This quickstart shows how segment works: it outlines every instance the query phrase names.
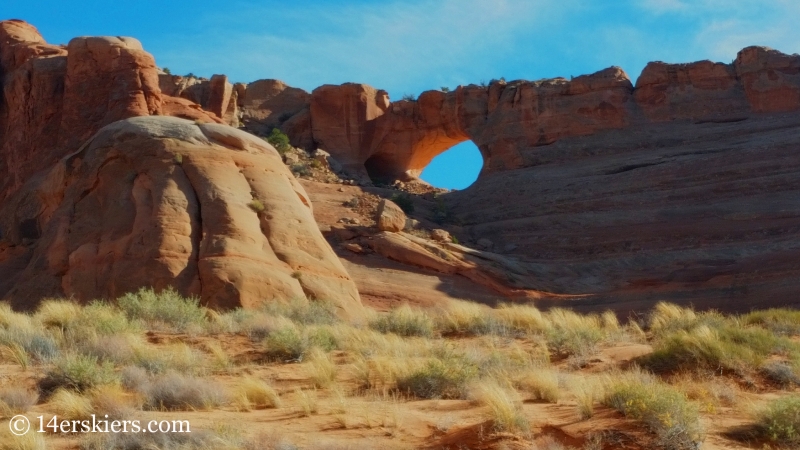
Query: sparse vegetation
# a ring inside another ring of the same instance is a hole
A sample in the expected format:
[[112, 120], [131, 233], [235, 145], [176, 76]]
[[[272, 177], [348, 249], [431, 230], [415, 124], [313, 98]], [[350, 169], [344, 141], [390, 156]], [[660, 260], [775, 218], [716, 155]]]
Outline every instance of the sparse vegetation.
[[771, 401], [758, 415], [758, 420], [757, 425], [759, 430], [769, 441], [783, 445], [800, 445], [800, 396], [796, 395], [791, 395]]
[[245, 400], [246, 409], [254, 408], [256, 409], [269, 408], [281, 408], [282, 402], [278, 394], [275, 389], [264, 381], [250, 376], [243, 378], [238, 384], [236, 390], [236, 394], [239, 400]]
[[425, 312], [413, 308], [405, 304], [381, 316], [371, 322], [370, 326], [375, 329], [384, 333], [394, 333], [401, 336], [418, 336], [429, 337], [433, 335], [434, 331], [434, 322]]
[[148, 384], [143, 394], [145, 398], [145, 408], [153, 410], [206, 410], [226, 404], [229, 400], [227, 393], [219, 384], [211, 380], [189, 376], [185, 376], [175, 372], [170, 372], [157, 377]]
[[180, 295], [171, 288], [159, 292], [149, 289], [141, 289], [136, 293], [127, 294], [119, 298], [117, 302], [119, 307], [130, 320], [138, 320], [143, 322], [151, 329], [170, 329], [178, 331], [197, 331], [203, 328], [207, 322], [205, 310], [199, 306], [199, 299], [192, 297], [187, 298]]
[[261, 213], [265, 210], [265, 206], [264, 205], [261, 201], [257, 199], [253, 199], [253, 200], [246, 204], [252, 210], [257, 213]]
[[402, 99], [404, 101], [415, 101], [415, 96], [412, 94], [411, 94], [405, 93], [407, 94], [403, 94]]
[[530, 425], [528, 420], [521, 407], [522, 404], [516, 392], [509, 388], [501, 386], [495, 381], [482, 381], [473, 386], [471, 394], [479, 404], [487, 407], [489, 411], [488, 417], [490, 418], [496, 431], [518, 433], [527, 433], [530, 429]]
[[269, 143], [282, 155], [291, 149], [290, 141], [288, 136], [282, 132], [277, 128], [273, 128], [269, 135], [264, 139]]
[[409, 194], [405, 193], [398, 193], [391, 196], [390, 200], [403, 210], [407, 214], [413, 214], [414, 210], [414, 204], [413, 200]]
[[[785, 391], [798, 386], [800, 357], [793, 314], [775, 310], [732, 316], [661, 303], [649, 315], [647, 323], [622, 322], [612, 313], [578, 314], [566, 309], [541, 310], [525, 304], [504, 304], [494, 307], [454, 300], [429, 309], [403, 304], [387, 312], [370, 314], [362, 323], [352, 324], [338, 318], [333, 303], [301, 299], [265, 302], [259, 309], [212, 312], [172, 291], [141, 290], [110, 302], [92, 302], [83, 306], [59, 299], [45, 300], [34, 314], [18, 313], [0, 302], [0, 343], [4, 362], [28, 381], [33, 370], [45, 374], [38, 382], [40, 401], [27, 382], [13, 383], [0, 391], [0, 417], [43, 409], [77, 420], [96, 413], [114, 418], [136, 417], [144, 410], [204, 411], [222, 408], [225, 415], [260, 409], [283, 408], [274, 415], [301, 420], [311, 415], [337, 429], [382, 428], [386, 434], [402, 433], [402, 419], [411, 409], [443, 436], [458, 432], [470, 408], [481, 408], [484, 435], [526, 437], [544, 403], [576, 406], [572, 419], [597, 420], [601, 404], [616, 409], [649, 430], [656, 448], [688, 449], [704, 438], [699, 417], [724, 414], [755, 398], [758, 406], [768, 395], [777, 399], [762, 409], [751, 428], [772, 445], [790, 447], [800, 444], [799, 400]], [[215, 431], [198, 440], [93, 437], [82, 440], [82, 448], [123, 448], [127, 445], [165, 445], [180, 448], [272, 448], [264, 441], [250, 441], [235, 432]], [[621, 345], [639, 348], [651, 345], [654, 352], [634, 359], [632, 366], [617, 362], [609, 353]], [[422, 399], [461, 399], [473, 402], [421, 402]], [[614, 435], [604, 436], [603, 446], [614, 445]], [[598, 442], [587, 440], [587, 448], [600, 448]]]
[[606, 404], [620, 411], [627, 416], [642, 421], [657, 437], [658, 444], [663, 448], [675, 450], [696, 449], [698, 443], [702, 441], [703, 433], [699, 420], [699, 413], [697, 405], [689, 401], [685, 394], [650, 375], [638, 372], [625, 374], [616, 374], [611, 382], [603, 401]]
[[441, 359], [432, 359], [422, 366], [402, 376], [397, 379], [397, 388], [402, 392], [407, 392], [419, 398], [430, 398], [457, 399], [466, 397], [468, 384], [479, 374], [477, 368], [461, 357], [451, 356]]

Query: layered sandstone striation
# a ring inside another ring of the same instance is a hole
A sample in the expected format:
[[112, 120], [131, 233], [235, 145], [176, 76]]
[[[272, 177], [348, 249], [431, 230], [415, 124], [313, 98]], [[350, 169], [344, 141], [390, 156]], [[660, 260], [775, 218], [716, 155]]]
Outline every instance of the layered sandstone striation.
[[160, 290], [171, 285], [186, 295], [198, 295], [205, 304], [218, 308], [256, 307], [263, 302], [293, 299], [324, 299], [335, 303], [343, 317], [358, 318], [362, 312], [357, 288], [317, 228], [308, 196], [281, 161], [278, 153], [261, 139], [221, 124], [197, 124], [183, 119], [151, 116], [122, 120], [104, 127], [78, 151], [62, 159], [40, 179], [27, 183], [2, 209], [0, 224], [8, 256], [0, 264], [4, 277], [0, 285], [0, 297], [8, 297], [17, 305], [30, 305], [49, 295], [72, 296], [79, 299], [112, 298], [148, 285]]

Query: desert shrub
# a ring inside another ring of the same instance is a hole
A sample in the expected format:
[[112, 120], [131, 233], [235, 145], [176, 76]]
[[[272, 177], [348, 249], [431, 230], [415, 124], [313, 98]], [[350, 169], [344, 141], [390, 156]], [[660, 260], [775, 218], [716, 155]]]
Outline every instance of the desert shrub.
[[264, 345], [266, 349], [267, 356], [273, 359], [288, 360], [297, 360], [301, 359], [308, 349], [308, 342], [296, 327], [291, 326], [287, 326], [271, 332], [264, 341]]
[[99, 362], [96, 357], [73, 353], [61, 357], [54, 362], [54, 366], [39, 383], [40, 390], [47, 395], [59, 388], [63, 388], [82, 392], [104, 384], [110, 384], [119, 380], [114, 372], [112, 363], [106, 362]]
[[252, 407], [257, 409], [266, 408], [281, 408], [282, 402], [277, 392], [269, 384], [262, 380], [251, 377], [244, 377], [238, 383], [235, 389], [235, 394], [240, 402], [245, 402], [246, 410]]
[[765, 364], [760, 367], [759, 371], [766, 379], [784, 389], [799, 385], [800, 385], [800, 379], [794, 367], [787, 363], [774, 361]]
[[298, 163], [293, 165], [289, 168], [295, 176], [306, 177], [311, 177], [312, 173], [307, 163]]
[[130, 364], [136, 361], [138, 352], [148, 345], [144, 341], [140, 335], [126, 333], [101, 337], [97, 337], [81, 345], [79, 349], [81, 353], [96, 357], [100, 361], [108, 361], [116, 365]]
[[394, 333], [401, 336], [418, 336], [429, 337], [433, 335], [434, 329], [434, 322], [426, 313], [418, 309], [412, 308], [409, 305], [406, 304], [394, 309], [387, 314], [379, 317], [369, 323], [372, 328], [384, 333]]
[[264, 205], [261, 201], [257, 199], [254, 199], [246, 205], [253, 211], [257, 213], [263, 212], [265, 210], [265, 206]]
[[273, 128], [272, 130], [266, 139], [281, 155], [285, 154], [291, 147], [289, 137], [277, 128]]
[[120, 372], [120, 377], [121, 385], [126, 389], [136, 392], [145, 392], [150, 382], [150, 378], [146, 370], [140, 367], [134, 366], [125, 366]]
[[268, 302], [263, 305], [261, 310], [270, 315], [279, 315], [301, 324], [333, 324], [339, 322], [336, 312], [335, 306], [330, 302], [315, 300], [316, 301], [296, 300], [288, 302]]
[[160, 374], [172, 370], [182, 373], [195, 374], [199, 374], [205, 371], [203, 356], [201, 352], [183, 343], [175, 343], [158, 347], [147, 345], [140, 347], [136, 350], [135, 364], [154, 374]]
[[95, 301], [83, 307], [77, 320], [73, 322], [71, 327], [65, 330], [65, 335], [70, 342], [87, 340], [97, 335], [102, 336], [106, 336], [124, 333], [137, 333], [141, 332], [141, 327], [127, 316], [124, 311], [111, 304], [99, 301]]
[[171, 288], [156, 292], [152, 289], [143, 289], [135, 293], [128, 293], [117, 300], [118, 307], [132, 320], [140, 320], [154, 328], [165, 328], [180, 331], [203, 329], [208, 323], [205, 310], [199, 304], [199, 299], [193, 297], [187, 298], [182, 296]]
[[222, 386], [211, 380], [182, 375], [175, 372], [169, 372], [155, 378], [146, 387], [144, 408], [152, 410], [188, 410], [209, 409], [223, 405], [228, 402], [228, 395]]
[[415, 101], [415, 96], [412, 94], [411, 94], [405, 93], [407, 94], [403, 94], [402, 99], [404, 101]]
[[0, 417], [10, 417], [17, 414], [22, 414], [28, 411], [38, 401], [38, 395], [22, 386], [10, 386], [0, 389]]
[[414, 203], [412, 198], [409, 194], [405, 193], [396, 193], [389, 199], [394, 203], [406, 214], [411, 214], [415, 211]]
[[478, 374], [477, 368], [462, 358], [456, 357], [451, 357], [444, 359], [433, 359], [421, 367], [402, 375], [397, 378], [397, 387], [400, 392], [407, 392], [419, 398], [437, 398], [452, 399], [465, 398], [467, 391], [467, 386]]
[[764, 437], [773, 442], [786, 445], [800, 445], [800, 396], [796, 395], [792, 395], [779, 398], [770, 402], [758, 415], [757, 425]]
[[659, 381], [655, 377], [642, 373], [634, 373], [617, 377], [606, 389], [606, 393], [603, 399], [604, 404], [618, 410], [627, 416], [643, 422], [657, 437], [658, 444], [664, 448], [674, 450], [695, 449], [702, 440], [703, 433], [699, 420], [699, 412], [696, 404], [689, 401], [685, 394], [669, 385]]
[[470, 396], [476, 400], [479, 404], [489, 409], [488, 417], [492, 421], [494, 429], [499, 432], [526, 433], [530, 430], [530, 424], [522, 409], [522, 403], [518, 397], [517, 393], [508, 387], [503, 387], [494, 381], [488, 380], [483, 380], [470, 387]]

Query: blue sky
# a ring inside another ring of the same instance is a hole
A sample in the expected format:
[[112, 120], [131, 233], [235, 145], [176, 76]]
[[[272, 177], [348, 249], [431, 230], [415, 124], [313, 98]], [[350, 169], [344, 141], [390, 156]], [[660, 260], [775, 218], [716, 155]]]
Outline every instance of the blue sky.
[[[452, 87], [503, 77], [507, 79], [535, 79], [591, 73], [613, 65], [621, 66], [634, 81], [648, 61], [686, 62], [704, 59], [731, 62], [739, 49], [749, 45], [766, 45], [788, 53], [800, 52], [800, 33], [796, 24], [800, 14], [800, 1], [794, 0], [522, 0], [416, 0], [370, 1], [365, 0], [227, 1], [195, 0], [189, 3], [142, 0], [134, 2], [82, 1], [10, 1], [2, 7], [2, 18], [20, 18], [35, 24], [50, 43], [66, 43], [71, 37], [83, 35], [122, 35], [137, 37], [160, 65], [177, 74], [193, 73], [202, 76], [225, 72], [232, 80], [246, 82], [273, 77], [309, 91], [322, 84], [360, 82], [388, 90], [392, 99], [444, 86]], [[467, 142], [439, 156], [425, 171], [422, 177], [437, 186], [463, 188], [476, 177], [481, 161], [474, 146]]]

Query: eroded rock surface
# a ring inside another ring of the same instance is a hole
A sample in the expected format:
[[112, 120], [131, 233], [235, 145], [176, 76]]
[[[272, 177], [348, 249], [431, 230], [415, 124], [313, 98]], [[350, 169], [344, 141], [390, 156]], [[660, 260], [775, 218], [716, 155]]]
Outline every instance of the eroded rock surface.
[[261, 139], [221, 124], [199, 124], [176, 118], [151, 116], [128, 119], [106, 126], [78, 151], [61, 160], [43, 178], [27, 183], [0, 211], [5, 258], [0, 259], [0, 270], [4, 275], [0, 296], [10, 298], [16, 305], [29, 307], [46, 295], [73, 296], [78, 299], [111, 298], [147, 285], [158, 289], [173, 286], [185, 295], [198, 295], [206, 305], [220, 307], [255, 307], [265, 301], [297, 299], [324, 299], [335, 303], [343, 317], [360, 318], [362, 309], [356, 287], [316, 226], [307, 194], [283, 164], [278, 153]]

